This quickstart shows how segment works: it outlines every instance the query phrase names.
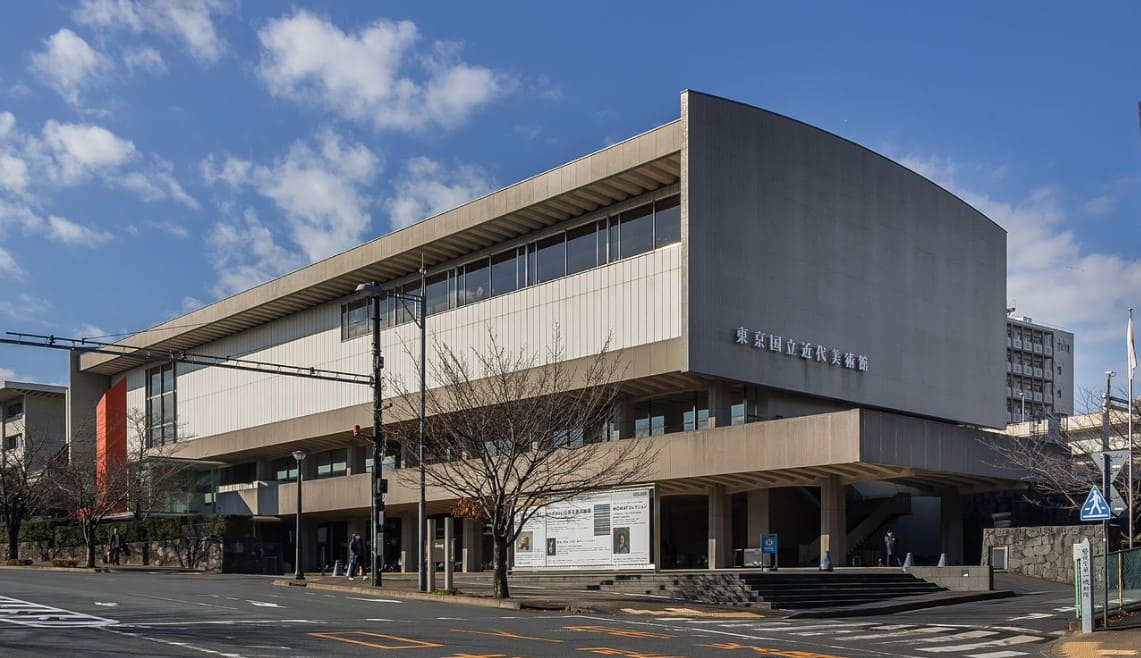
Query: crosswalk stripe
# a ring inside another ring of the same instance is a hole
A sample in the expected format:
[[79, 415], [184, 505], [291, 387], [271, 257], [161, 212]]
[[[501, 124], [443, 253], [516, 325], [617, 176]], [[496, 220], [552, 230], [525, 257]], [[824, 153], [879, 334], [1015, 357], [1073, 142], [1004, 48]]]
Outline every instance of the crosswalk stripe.
[[849, 641], [883, 639], [897, 637], [908, 637], [918, 635], [925, 635], [935, 633], [943, 633], [952, 630], [946, 627], [924, 627], [906, 630], [892, 633], [874, 634], [859, 635], [853, 636], [847, 636], [838, 639]]
[[[858, 629], [862, 627], [873, 626], [875, 622], [849, 622], [845, 623], [818, 624], [804, 625], [793, 625], [781, 627], [770, 627], [766, 625], [752, 623], [750, 624], [735, 624], [732, 626], [751, 626], [760, 631], [796, 632], [820, 629], [829, 629], [833, 631], [847, 627]], [[729, 626], [724, 623], [723, 626]]]
[[1021, 635], [1011, 637], [964, 645], [943, 646], [935, 647], [920, 647], [920, 650], [928, 652], [939, 652], [966, 651], [983, 648], [992, 647], [1001, 647], [1034, 642], [1040, 642], [1042, 638], [1034, 636]]
[[968, 640], [977, 639], [997, 635], [997, 631], [976, 630], [958, 633], [932, 638], [912, 638], [901, 640], [893, 640], [884, 644], [891, 644], [905, 642], [924, 643], [929, 644], [950, 642], [960, 640]]

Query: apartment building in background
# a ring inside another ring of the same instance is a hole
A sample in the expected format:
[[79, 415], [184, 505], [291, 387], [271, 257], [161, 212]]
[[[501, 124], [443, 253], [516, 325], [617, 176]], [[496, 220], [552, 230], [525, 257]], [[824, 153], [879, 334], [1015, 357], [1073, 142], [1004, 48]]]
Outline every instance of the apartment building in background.
[[31, 456], [39, 465], [45, 462], [66, 447], [66, 387], [23, 382], [0, 380], [0, 449], [8, 459], [24, 459]]
[[1006, 411], [1007, 423], [1019, 423], [1050, 416], [1068, 416], [1073, 414], [1075, 397], [1073, 363], [1074, 335], [1070, 332], [1043, 324], [1035, 323], [1028, 317], [1008, 316], [1006, 322], [1007, 335], [1006, 340], [1007, 367], [1006, 382]]

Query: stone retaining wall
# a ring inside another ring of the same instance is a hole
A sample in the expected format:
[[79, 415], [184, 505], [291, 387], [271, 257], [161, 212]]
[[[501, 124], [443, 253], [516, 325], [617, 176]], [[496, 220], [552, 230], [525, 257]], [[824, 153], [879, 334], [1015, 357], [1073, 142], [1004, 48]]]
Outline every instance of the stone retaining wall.
[[989, 565], [991, 546], [1006, 546], [1008, 559], [1007, 572], [1059, 582], [1073, 583], [1073, 560], [1072, 546], [1087, 537], [1090, 541], [1092, 555], [1098, 555], [1106, 553], [1101, 523], [1078, 526], [1064, 526], [989, 528], [983, 529], [982, 552], [982, 565]]
[[[127, 542], [131, 554], [120, 553], [120, 565], [178, 567], [208, 571], [221, 571], [223, 563], [223, 550], [221, 542], [203, 540], [195, 545], [181, 541]], [[86, 559], [86, 546], [62, 547], [45, 547], [33, 542], [20, 542], [20, 556], [38, 561], [49, 561], [53, 559], [75, 559], [82, 565]], [[104, 543], [96, 546], [96, 566], [105, 564], [105, 554], [108, 549]]]

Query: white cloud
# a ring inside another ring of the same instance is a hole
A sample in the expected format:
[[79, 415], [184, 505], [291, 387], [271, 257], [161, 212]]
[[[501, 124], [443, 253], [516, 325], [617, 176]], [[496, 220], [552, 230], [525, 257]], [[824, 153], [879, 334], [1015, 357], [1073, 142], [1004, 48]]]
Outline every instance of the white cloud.
[[86, 41], [70, 30], [63, 28], [45, 40], [45, 47], [43, 51], [33, 54], [31, 58], [31, 69], [39, 75], [43, 82], [54, 89], [70, 104], [74, 106], [79, 105], [81, 91], [85, 87], [104, 76], [110, 70], [110, 64], [106, 56], [90, 47]]
[[0, 380], [6, 380], [8, 381], [17, 380], [17, 378], [14, 370], [9, 368], [0, 368]]
[[97, 247], [112, 239], [110, 234], [87, 227], [57, 216], [52, 215], [47, 218], [48, 238], [69, 245], [78, 246]]
[[389, 212], [393, 228], [402, 228], [462, 204], [487, 193], [492, 189], [492, 182], [479, 167], [468, 165], [460, 166], [449, 170], [437, 162], [425, 157], [416, 157], [406, 162], [401, 177], [395, 184], [396, 193], [385, 201], [385, 206]]
[[204, 178], [209, 182], [236, 187], [246, 184], [252, 185], [261, 195], [271, 200], [284, 213], [291, 242], [302, 252], [308, 261], [318, 260], [358, 244], [370, 224], [369, 207], [373, 202], [364, 192], [381, 168], [380, 158], [363, 144], [345, 142], [341, 136], [329, 130], [322, 130], [311, 143], [296, 141], [285, 156], [265, 167], [229, 157], [220, 168], [210, 156], [202, 164]]
[[107, 339], [112, 337], [109, 332], [97, 326], [90, 324], [83, 324], [73, 330], [72, 335], [79, 338], [97, 340]]
[[12, 130], [15, 124], [15, 116], [11, 113], [6, 111], [4, 112], [0, 112], [0, 139], [5, 138]]
[[0, 276], [5, 276], [18, 279], [22, 279], [26, 273], [20, 266], [10, 252], [0, 245]]
[[133, 72], [150, 73], [164, 73], [166, 70], [166, 66], [161, 54], [156, 49], [149, 47], [142, 47], [129, 50], [123, 55], [123, 59], [129, 71]]
[[89, 124], [70, 124], [47, 120], [42, 131], [43, 142], [54, 166], [49, 167], [49, 174], [55, 182], [65, 185], [75, 184], [93, 173], [104, 169], [118, 167], [136, 156], [136, 149], [131, 141], [119, 137], [105, 128]]
[[[507, 77], [486, 67], [456, 61], [456, 45], [437, 41], [431, 53], [419, 55], [411, 50], [419, 39], [418, 27], [409, 21], [378, 20], [350, 35], [327, 19], [299, 9], [294, 14], [273, 20], [257, 33], [262, 49], [258, 73], [272, 95], [306, 104], [316, 103], [341, 116], [381, 129], [417, 130], [432, 126], [452, 127], [462, 122], [475, 110], [512, 86]], [[422, 79], [416, 80], [407, 70], [418, 64]]]
[[8, 153], [0, 153], [0, 190], [6, 190], [20, 195], [25, 193], [29, 182], [27, 165], [23, 160]]
[[207, 240], [213, 264], [219, 275], [219, 280], [212, 289], [219, 296], [226, 296], [254, 286], [301, 266], [304, 262], [299, 255], [277, 244], [270, 228], [260, 222], [253, 210], [247, 210], [240, 220], [229, 222], [217, 222]]
[[44, 220], [40, 217], [25, 203], [7, 201], [0, 197], [0, 230], [0, 235], [7, 235], [9, 225], [20, 229], [25, 233], [30, 233], [39, 229], [44, 225]]
[[1124, 361], [1124, 331], [1127, 308], [1137, 302], [1137, 291], [1141, 289], [1141, 260], [1133, 256], [1094, 252], [1072, 228], [1080, 225], [1062, 200], [1060, 190], [1054, 187], [1041, 187], [1031, 190], [1016, 201], [1009, 201], [961, 184], [957, 176], [963, 168], [949, 160], [917, 156], [898, 158], [901, 163], [943, 185], [1008, 231], [1008, 300], [1018, 313], [1075, 332], [1076, 387], [1089, 386], [1093, 376]]
[[194, 58], [210, 63], [218, 61], [225, 52], [226, 46], [214, 23], [215, 15], [227, 12], [230, 3], [219, 0], [197, 0], [190, 2], [167, 0], [148, 2], [137, 0], [84, 0], [73, 14], [76, 21], [93, 27], [125, 31], [136, 34], [148, 31], [182, 42]]
[[180, 305], [182, 313], [187, 313], [203, 306], [203, 303], [198, 299], [191, 296], [185, 296]]
[[186, 193], [173, 175], [173, 165], [168, 161], [156, 158], [150, 168], [144, 171], [135, 171], [114, 179], [114, 183], [136, 192], [144, 201], [155, 202], [170, 199], [196, 210], [199, 206], [198, 201]]

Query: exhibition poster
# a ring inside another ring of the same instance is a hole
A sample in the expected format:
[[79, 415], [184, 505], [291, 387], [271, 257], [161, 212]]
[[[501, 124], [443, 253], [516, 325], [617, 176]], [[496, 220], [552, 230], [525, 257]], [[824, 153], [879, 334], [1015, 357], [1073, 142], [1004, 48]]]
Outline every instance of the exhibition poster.
[[523, 527], [514, 544], [514, 569], [541, 569], [615, 568], [630, 569], [653, 567], [650, 555], [652, 495], [651, 487], [594, 493], [566, 501], [543, 506]]

